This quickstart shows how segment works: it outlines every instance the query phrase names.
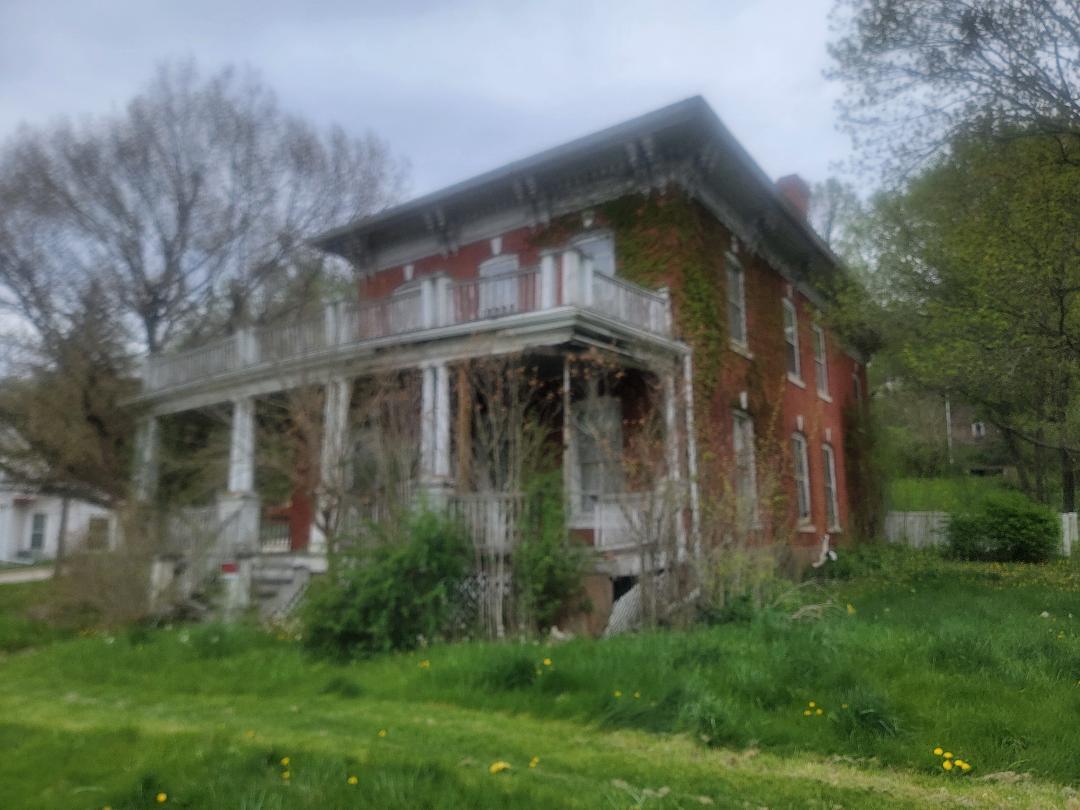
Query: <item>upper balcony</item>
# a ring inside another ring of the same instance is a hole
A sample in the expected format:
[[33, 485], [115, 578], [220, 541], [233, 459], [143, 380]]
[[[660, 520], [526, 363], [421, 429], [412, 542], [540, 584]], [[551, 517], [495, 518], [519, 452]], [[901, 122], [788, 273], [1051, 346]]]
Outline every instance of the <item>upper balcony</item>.
[[496, 276], [455, 281], [443, 274], [427, 275], [400, 288], [388, 297], [370, 301], [343, 300], [327, 303], [317, 315], [239, 332], [188, 350], [149, 357], [144, 365], [143, 395], [165, 392], [236, 375], [270, 369], [289, 363], [346, 353], [352, 348], [436, 339], [445, 333], [490, 331], [535, 317], [537, 313], [562, 311], [592, 314], [647, 335], [670, 340], [672, 333], [670, 298], [666, 290], [654, 291], [595, 271], [591, 261], [574, 249], [543, 255], [539, 266]]

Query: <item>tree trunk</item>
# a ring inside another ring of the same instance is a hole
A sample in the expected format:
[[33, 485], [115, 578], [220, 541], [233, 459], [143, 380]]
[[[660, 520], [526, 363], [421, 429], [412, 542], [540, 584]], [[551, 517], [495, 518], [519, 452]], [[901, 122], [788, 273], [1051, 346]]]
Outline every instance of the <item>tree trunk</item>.
[[66, 551], [66, 538], [69, 514], [70, 496], [64, 495], [61, 501], [61, 510], [57, 541], [57, 549], [54, 564], [54, 575], [59, 575]]
[[1067, 449], [1062, 447], [1060, 451], [1062, 486], [1062, 511], [1068, 513], [1076, 511], [1075, 502], [1075, 473], [1071, 458]]
[[1044, 430], [1040, 427], [1036, 432], [1036, 437], [1040, 443], [1034, 445], [1034, 458], [1033, 462], [1034, 472], [1036, 501], [1045, 504], [1049, 502], [1048, 494], [1046, 489], [1045, 472], [1045, 449], [1041, 443], [1044, 438]]

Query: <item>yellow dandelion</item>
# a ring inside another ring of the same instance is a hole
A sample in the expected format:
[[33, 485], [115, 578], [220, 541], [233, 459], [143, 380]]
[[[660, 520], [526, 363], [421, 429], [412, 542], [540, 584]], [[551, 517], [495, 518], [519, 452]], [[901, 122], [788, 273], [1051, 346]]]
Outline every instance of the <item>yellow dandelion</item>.
[[286, 770], [282, 772], [281, 777], [283, 780], [287, 781], [291, 779], [291, 772], [288, 770]]
[[823, 709], [819, 707], [815, 710], [815, 714], [819, 716], [823, 715], [824, 711]]
[[248, 739], [252, 739], [256, 736], [256, 732], [253, 730], [247, 730], [244, 734]]
[[943, 769], [947, 771], [951, 771], [954, 766], [951, 760], [946, 759], [942, 764]]
[[537, 767], [541, 759], [537, 756], [533, 756], [530, 760], [528, 768], [532, 769]]
[[807, 709], [803, 711], [803, 715], [807, 717], [811, 716], [813, 712], [809, 709]]
[[386, 729], [381, 729], [377, 732], [377, 736], [381, 738], [385, 738], [386, 737], [388, 733]]
[[815, 708], [817, 704], [816, 703], [815, 701], [809, 701], [808, 705], [811, 709]]
[[617, 699], [622, 697], [622, 692], [619, 690], [615, 690], [613, 693], [613, 697]]
[[943, 750], [940, 746], [934, 748], [932, 753], [937, 756], [941, 756], [943, 754]]
[[641, 695], [640, 691], [635, 691], [633, 694], [633, 698], [636, 699], [640, 699]]
[[970, 771], [972, 767], [969, 762], [964, 761], [958, 763], [959, 767], [965, 772]]
[[854, 615], [856, 612], [856, 608], [849, 602], [846, 607], [848, 615]]
[[553, 663], [552, 659], [550, 658], [544, 658], [543, 661], [543, 665], [547, 667], [551, 667]]
[[507, 762], [503, 761], [495, 761], [489, 767], [489, 772], [492, 776], [505, 771], [511, 769], [511, 765]]
[[352, 785], [357, 785], [359, 780], [357, 776], [353, 775], [349, 775], [347, 779], [347, 784]]
[[431, 664], [429, 659], [424, 659], [419, 662], [419, 668], [424, 669], [430, 669]]
[[290, 763], [290, 759], [287, 755], [280, 760], [280, 764], [283, 766], [288, 766]]
[[841, 706], [842, 709], [848, 709], [849, 707], [850, 706], [846, 703], [842, 703]]
[[952, 759], [954, 755], [950, 752], [946, 751], [942, 756], [946, 759]]
[[155, 798], [158, 804], [162, 804], [168, 802], [168, 795], [164, 792], [157, 793]]

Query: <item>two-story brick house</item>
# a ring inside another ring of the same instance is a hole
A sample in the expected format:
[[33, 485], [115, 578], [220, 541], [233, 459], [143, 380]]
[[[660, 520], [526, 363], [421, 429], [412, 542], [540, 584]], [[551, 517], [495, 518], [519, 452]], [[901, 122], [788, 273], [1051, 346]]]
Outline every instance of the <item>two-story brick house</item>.
[[[294, 385], [325, 387], [322, 476], [329, 480], [328, 459], [348, 455], [359, 380], [389, 371], [415, 378], [416, 487], [438, 502], [455, 503], [480, 534], [512, 522], [513, 509], [497, 505], [515, 494], [476, 486], [469, 415], [483, 391], [469, 390], [462, 370], [481, 357], [518, 356], [534, 371], [537, 388], [556, 400], [546, 457], [561, 464], [571, 532], [597, 550], [596, 573], [590, 588], [594, 603], [610, 603], [613, 578], [631, 576], [641, 567], [634, 527], [656, 485], [620, 468], [619, 457], [638, 441], [650, 413], [659, 429], [654, 455], [659, 477], [685, 495], [670, 522], [684, 546], [711, 530], [720, 513], [708, 507], [723, 494], [758, 533], [816, 550], [824, 533], [843, 539], [851, 525], [851, 465], [845, 454], [845, 420], [859, 408], [866, 387], [863, 360], [831, 334], [821, 317], [841, 267], [806, 222], [807, 188], [796, 176], [770, 182], [701, 98], [692, 98], [368, 217], [318, 237], [314, 244], [349, 261], [357, 278], [358, 296], [329, 304], [315, 318], [243, 332], [191, 351], [148, 359], [142, 401], [149, 411], [141, 433], [139, 482], [145, 496], [154, 485], [159, 420], [193, 409], [230, 406], [232, 435], [226, 492], [215, 509], [232, 519], [234, 546], [258, 549], [262, 511], [255, 488], [257, 402]], [[276, 549], [294, 564], [318, 570], [324, 546], [319, 532], [309, 530], [317, 486], [292, 493], [288, 537], [275, 539]], [[581, 375], [582, 358], [600, 356], [603, 371]]]

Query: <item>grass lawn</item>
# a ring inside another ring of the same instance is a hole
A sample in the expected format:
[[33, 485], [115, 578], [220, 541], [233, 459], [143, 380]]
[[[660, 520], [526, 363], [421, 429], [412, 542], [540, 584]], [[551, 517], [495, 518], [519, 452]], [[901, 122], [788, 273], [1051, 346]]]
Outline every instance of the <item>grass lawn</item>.
[[[0, 808], [147, 808], [164, 792], [167, 806], [243, 808], [432, 807], [777, 807], [1076, 806], [1080, 776], [1080, 567], [1068, 563], [1034, 566], [955, 564], [899, 548], [839, 567], [854, 577], [804, 586], [783, 607], [732, 623], [685, 632], [647, 633], [604, 642], [459, 644], [350, 664], [311, 660], [295, 640], [243, 627], [202, 626], [50, 638], [34, 646], [5, 644], [5, 633], [24, 624], [0, 618], [0, 649], [17, 649], [0, 658]], [[970, 773], [946, 773], [931, 749], [940, 744], [972, 764]], [[17, 601], [0, 588], [0, 611], [18, 614]], [[499, 760], [512, 767], [493, 776], [488, 767]], [[45, 592], [27, 589], [24, 601]]]
[[955, 476], [935, 478], [908, 478], [896, 479], [889, 482], [886, 500], [891, 511], [934, 511], [953, 512], [960, 511], [976, 503], [988, 494], [1005, 489], [1006, 485], [1000, 477]]

